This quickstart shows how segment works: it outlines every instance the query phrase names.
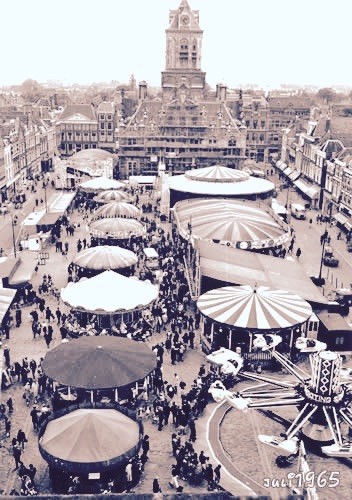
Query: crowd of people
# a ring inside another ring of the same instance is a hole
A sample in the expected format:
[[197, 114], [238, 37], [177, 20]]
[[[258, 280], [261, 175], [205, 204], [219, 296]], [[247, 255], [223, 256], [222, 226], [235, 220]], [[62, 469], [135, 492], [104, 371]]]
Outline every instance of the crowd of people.
[[[148, 311], [136, 315], [129, 321], [116, 322], [106, 334], [123, 335], [141, 341], [151, 338], [157, 361], [157, 366], [152, 376], [151, 389], [148, 399], [138, 397], [138, 392], [131, 390], [130, 407], [141, 411], [138, 415], [156, 424], [159, 431], [169, 430], [170, 434], [176, 436], [176, 449], [170, 442], [170, 451], [176, 459], [170, 474], [170, 488], [182, 491], [181, 480], [192, 482], [192, 466], [198, 471], [198, 479], [205, 482], [210, 489], [216, 489], [217, 485], [214, 470], [209, 461], [202, 465], [202, 456], [198, 457], [192, 446], [197, 439], [196, 422], [209, 400], [208, 388], [216, 373], [207, 374], [202, 366], [197, 378], [190, 387], [179, 378], [177, 365], [186, 359], [188, 351], [196, 348], [196, 333], [200, 323], [200, 316], [191, 300], [185, 275], [185, 254], [188, 250], [188, 245], [169, 224], [161, 226], [158, 206], [149, 200], [145, 202], [139, 192], [133, 192], [134, 199], [141, 203], [142, 217], [141, 221], [146, 227], [146, 235], [140, 238], [132, 237], [128, 242], [128, 248], [140, 256], [136, 274], [140, 279], [147, 279], [159, 285], [159, 295]], [[67, 322], [77, 321], [81, 328], [96, 327], [96, 335], [103, 332], [94, 318], [78, 315], [60, 304], [53, 276], [44, 272], [36, 289], [30, 283], [20, 291], [8, 318], [7, 324], [2, 329], [3, 338], [10, 339], [10, 331], [20, 327], [25, 316], [30, 318], [30, 325], [33, 343], [43, 340], [49, 350], [53, 339], [57, 334], [64, 341], [68, 335]], [[10, 348], [5, 344], [4, 349], [5, 365], [2, 376], [2, 388], [6, 391], [13, 385], [22, 387], [23, 403], [28, 409], [32, 423], [33, 432], [37, 433], [43, 423], [55, 408], [56, 386], [43, 372], [40, 361], [26, 357], [21, 360], [11, 360]], [[33, 464], [25, 465], [23, 458], [24, 446], [28, 439], [21, 430], [15, 430], [12, 425], [13, 415], [17, 410], [10, 396], [6, 405], [2, 405], [0, 418], [4, 425], [4, 439], [13, 457], [20, 484], [19, 489], [22, 495], [36, 495], [41, 487], [35, 483], [36, 470]], [[142, 476], [152, 444], [147, 433], [142, 439], [140, 454], [127, 462], [123, 473], [103, 485], [101, 492], [130, 491]], [[51, 231], [51, 241], [55, 251], [66, 257], [70, 248], [80, 251], [92, 244], [89, 237], [81, 237], [74, 242], [63, 241], [63, 237], [75, 238], [77, 226], [68, 215], [60, 218]], [[159, 277], [144, 265], [143, 249], [154, 245], [159, 255]], [[81, 193], [75, 203], [75, 208], [81, 212], [89, 223], [89, 213], [94, 212], [94, 204]], [[163, 368], [166, 358], [169, 363], [175, 366], [173, 380], [164, 380]], [[78, 493], [80, 480], [73, 476], [68, 491]], [[68, 281], [73, 279], [73, 267], [69, 265]], [[11, 494], [19, 493], [14, 489]]]

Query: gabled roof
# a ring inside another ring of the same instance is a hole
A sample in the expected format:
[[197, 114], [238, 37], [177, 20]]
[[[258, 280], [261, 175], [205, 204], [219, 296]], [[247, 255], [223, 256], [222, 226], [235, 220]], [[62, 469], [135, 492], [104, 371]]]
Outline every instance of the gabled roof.
[[[199, 24], [199, 19], [198, 12], [200, 11], [195, 11], [191, 9], [189, 5], [187, 0], [181, 0], [180, 6], [179, 6], [178, 10], [174, 10], [170, 11], [170, 25], [168, 29], [172, 29], [179, 30], [180, 28], [189, 30], [193, 31], [194, 30], [201, 31]], [[188, 17], [188, 22], [183, 23], [183, 17]]]
[[93, 105], [81, 104], [73, 104], [65, 107], [63, 111], [58, 120], [58, 122], [67, 121], [97, 121], [95, 109]]
[[267, 98], [270, 108], [279, 108], [284, 109], [291, 108], [295, 109], [310, 108], [311, 104], [311, 100], [307, 97], [293, 96], [276, 96], [270, 97]]
[[114, 103], [112, 102], [103, 102], [99, 104], [97, 109], [97, 113], [109, 113], [113, 114], [114, 112]]

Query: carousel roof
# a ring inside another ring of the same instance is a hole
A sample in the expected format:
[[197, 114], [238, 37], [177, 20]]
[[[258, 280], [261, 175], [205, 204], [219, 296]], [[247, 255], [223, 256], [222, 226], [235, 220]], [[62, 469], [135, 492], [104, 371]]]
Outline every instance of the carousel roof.
[[232, 183], [244, 181], [249, 179], [249, 174], [242, 171], [236, 169], [232, 169], [224, 166], [218, 165], [212, 165], [214, 166], [197, 169], [190, 170], [185, 173], [186, 178], [198, 181], [227, 183]]
[[232, 286], [224, 287], [209, 291], [200, 296], [197, 302], [197, 305], [201, 313], [215, 321], [238, 328], [258, 330], [264, 330], [288, 328], [297, 325], [301, 324], [308, 320], [312, 313], [312, 309], [309, 303], [297, 295], [291, 293], [283, 290], [275, 290], [265, 286], [253, 287], [245, 285], [246, 286]]
[[86, 191], [96, 191], [113, 190], [126, 188], [125, 183], [112, 179], [105, 177], [96, 177], [84, 182], [80, 184], [79, 188]]
[[124, 202], [119, 202], [113, 201], [99, 207], [93, 215], [93, 219], [104, 218], [113, 218], [122, 217], [134, 219], [139, 219], [141, 216], [141, 210], [137, 207], [131, 204]]
[[261, 248], [265, 246], [276, 246], [281, 244], [290, 237], [287, 225], [280, 221], [276, 221], [268, 212], [256, 206], [251, 206], [228, 199], [196, 199], [179, 202], [174, 206], [174, 213], [180, 232], [187, 237], [192, 233], [192, 237], [204, 240], [237, 243], [246, 242], [249, 248]]
[[103, 238], [127, 239], [133, 236], [137, 236], [138, 237], [144, 235], [146, 231], [144, 225], [134, 219], [126, 218], [104, 218], [102, 219], [96, 220], [91, 223], [89, 228], [90, 232], [93, 237]]
[[145, 344], [126, 338], [107, 336], [100, 337], [90, 336], [84, 336], [67, 343], [63, 343], [47, 352], [42, 363], [45, 374], [50, 378], [63, 385], [90, 390], [125, 387], [145, 378], [156, 367], [156, 357], [153, 351]]
[[134, 277], [128, 278], [110, 270], [108, 270], [88, 279], [83, 278], [77, 283], [70, 282], [65, 288], [61, 289], [61, 299], [68, 305], [73, 308], [97, 314], [121, 313], [147, 307], [152, 302], [158, 297], [158, 288], [149, 282], [139, 280]]
[[51, 456], [67, 462], [80, 463], [93, 463], [99, 466], [99, 463], [105, 462], [124, 455], [139, 443], [139, 428], [138, 423], [122, 413], [112, 409], [78, 409], [48, 423], [44, 433], [40, 440], [40, 447]]
[[135, 253], [129, 250], [116, 246], [111, 246], [103, 245], [88, 248], [76, 254], [72, 262], [76, 265], [87, 269], [98, 270], [119, 269], [135, 265], [139, 261]]
[[245, 172], [216, 166], [214, 167], [207, 167], [203, 169], [198, 169], [202, 172], [197, 178], [197, 170], [192, 170], [181, 175], [172, 176], [168, 180], [169, 188], [176, 191], [206, 196], [253, 196], [272, 192], [275, 188], [273, 183], [265, 179], [250, 176]]
[[93, 198], [93, 200], [99, 203], [108, 203], [112, 201], [120, 202], [123, 201], [125, 202], [130, 201], [130, 196], [125, 192], [117, 190], [107, 190], [99, 193]]

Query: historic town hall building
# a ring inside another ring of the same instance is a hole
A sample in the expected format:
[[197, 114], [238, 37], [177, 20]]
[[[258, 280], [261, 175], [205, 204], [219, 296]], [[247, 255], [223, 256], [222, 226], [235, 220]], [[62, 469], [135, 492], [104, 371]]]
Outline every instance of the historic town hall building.
[[216, 92], [207, 89], [205, 74], [201, 69], [202, 31], [199, 24], [199, 12], [191, 9], [187, 0], [182, 0], [178, 9], [170, 12], [169, 26], [166, 30], [166, 64], [161, 81], [161, 96], [152, 99], [148, 98], [147, 84], [143, 81], [139, 85], [139, 100], [137, 110], [126, 124], [122, 119], [117, 123], [117, 134], [119, 146], [119, 165], [121, 177], [126, 177], [130, 175], [151, 174], [156, 173], [159, 161], [165, 162], [168, 172], [179, 173], [191, 168], [208, 166], [217, 163], [231, 167], [239, 167], [245, 158], [246, 146], [246, 129], [226, 104], [227, 87], [221, 84], [217, 85]]

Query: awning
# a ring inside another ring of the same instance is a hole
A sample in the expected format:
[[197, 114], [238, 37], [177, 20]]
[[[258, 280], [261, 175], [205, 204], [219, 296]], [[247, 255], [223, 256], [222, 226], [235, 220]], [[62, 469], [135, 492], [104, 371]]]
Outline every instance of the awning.
[[299, 177], [301, 174], [297, 170], [293, 170], [288, 176], [291, 181], [296, 181]]
[[335, 213], [333, 217], [336, 221], [342, 225], [344, 225], [347, 221], [348, 220], [344, 215], [340, 213]]
[[347, 221], [344, 225], [347, 230], [350, 231], [352, 230], [352, 224], [348, 222]]
[[292, 183], [301, 191], [301, 192], [311, 199], [315, 199], [319, 197], [319, 191], [318, 189], [308, 185], [304, 182], [301, 180], [297, 180]]
[[305, 194], [311, 199], [317, 199], [319, 196], [319, 192], [316, 188], [310, 187], [309, 187]]
[[8, 310], [9, 309], [16, 294], [16, 290], [8, 288], [0, 288], [0, 324], [1, 324]]
[[280, 169], [282, 171], [286, 169], [287, 168], [287, 164], [282, 160], [278, 160], [276, 163], [276, 167]]
[[283, 170], [284, 176], [285, 174], [288, 178], [289, 176], [293, 171], [294, 170], [290, 167], [286, 167], [284, 171]]
[[308, 185], [307, 185], [301, 180], [297, 180], [292, 183], [303, 193], [306, 194], [306, 193], [308, 189]]

